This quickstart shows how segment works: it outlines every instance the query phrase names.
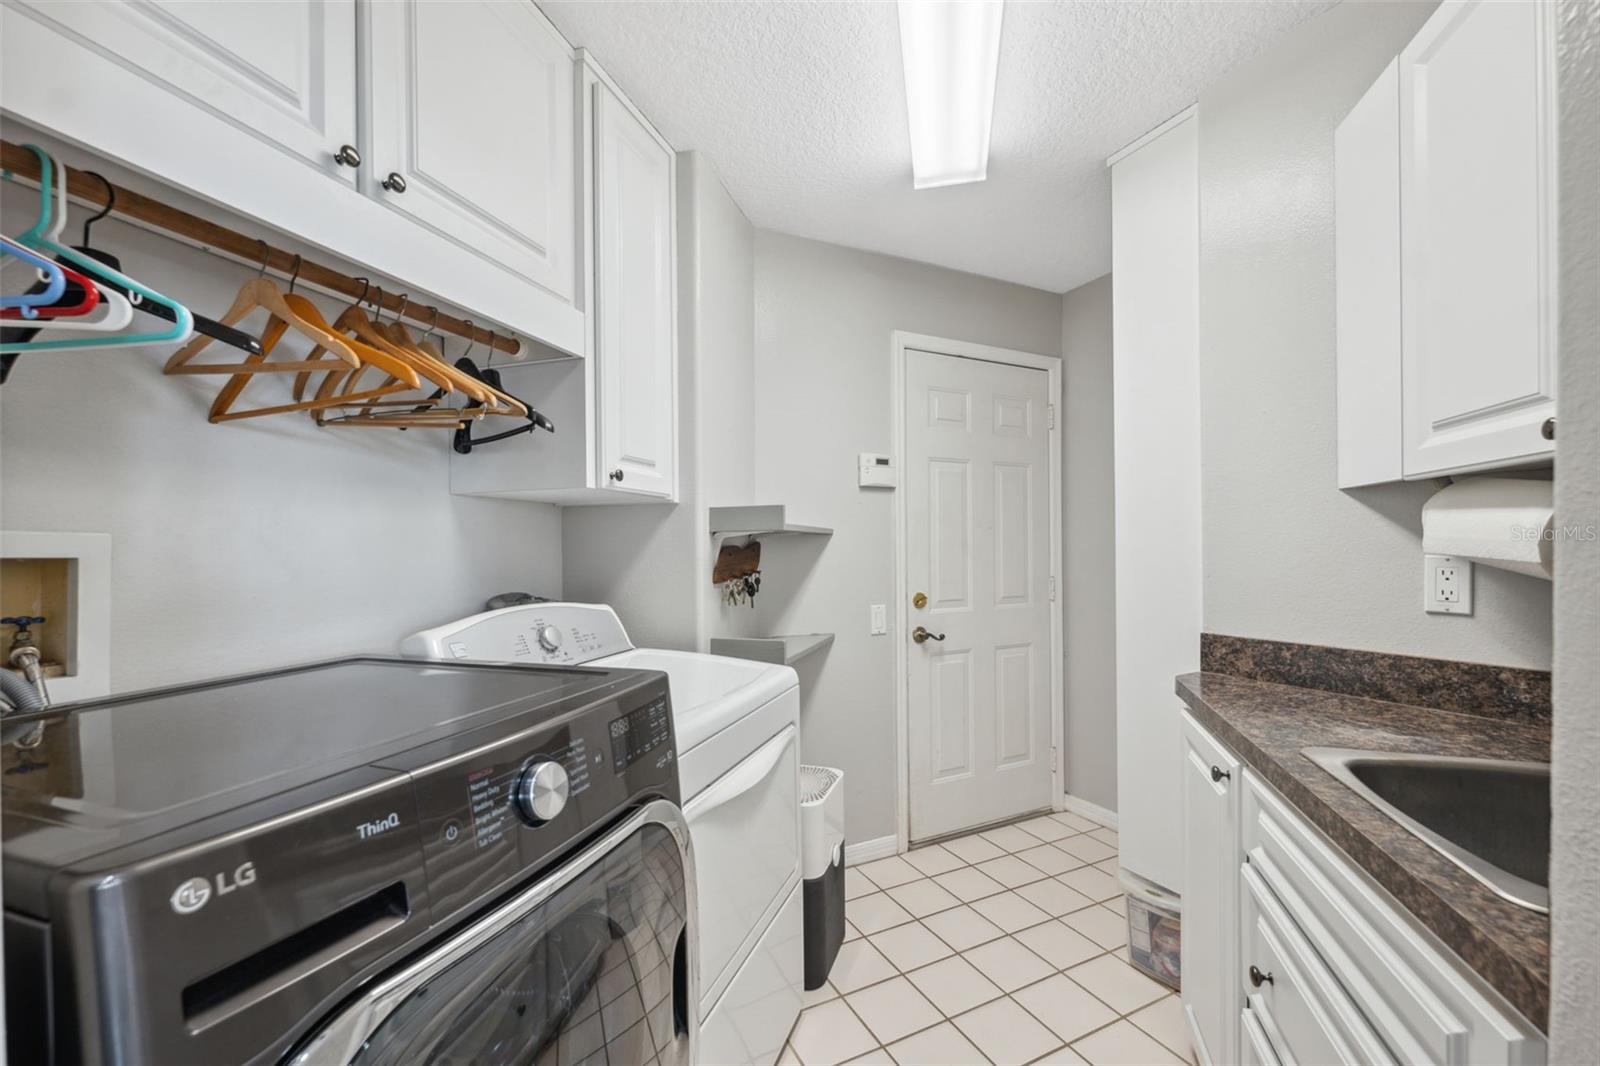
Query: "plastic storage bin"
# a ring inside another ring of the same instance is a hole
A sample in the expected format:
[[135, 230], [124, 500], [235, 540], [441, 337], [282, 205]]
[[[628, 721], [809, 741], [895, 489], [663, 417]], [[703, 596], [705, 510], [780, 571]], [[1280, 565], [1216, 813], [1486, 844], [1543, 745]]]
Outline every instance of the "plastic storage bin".
[[802, 765], [800, 769], [801, 787], [801, 840], [803, 888], [805, 989], [810, 990], [823, 986], [843, 940], [845, 917], [844, 877], [844, 814], [841, 770], [827, 767]]
[[1120, 881], [1126, 895], [1126, 905], [1129, 928], [1129, 956], [1133, 965], [1154, 979], [1175, 989], [1181, 986], [1180, 950], [1181, 942], [1181, 904], [1178, 896], [1152, 883], [1122, 870]]

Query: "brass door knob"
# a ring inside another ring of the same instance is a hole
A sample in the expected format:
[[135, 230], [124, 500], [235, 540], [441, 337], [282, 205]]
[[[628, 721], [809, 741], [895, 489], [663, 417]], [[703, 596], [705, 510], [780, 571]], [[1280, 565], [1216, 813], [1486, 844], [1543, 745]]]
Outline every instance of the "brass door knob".
[[921, 626], [917, 626], [913, 631], [911, 635], [914, 642], [921, 644], [929, 640], [940, 641], [945, 641], [945, 634], [937, 634], [931, 633], [925, 628]]
[[926, 607], [928, 599], [925, 593], [921, 592], [916, 592], [912, 599], [912, 606], [917, 609], [922, 609]]

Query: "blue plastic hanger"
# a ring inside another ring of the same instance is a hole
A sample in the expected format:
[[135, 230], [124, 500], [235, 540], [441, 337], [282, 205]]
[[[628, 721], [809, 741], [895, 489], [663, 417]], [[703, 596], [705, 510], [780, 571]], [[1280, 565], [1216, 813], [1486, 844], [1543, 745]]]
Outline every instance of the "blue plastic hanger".
[[52, 234], [59, 231], [59, 225], [52, 231], [51, 191], [59, 171], [64, 191], [65, 175], [46, 152], [37, 145], [24, 145], [39, 158], [40, 166], [40, 209], [35, 224], [18, 238], [21, 244], [64, 260], [89, 277], [106, 279], [126, 289], [137, 298], [168, 309], [173, 313], [173, 328], [154, 333], [37, 341], [0, 345], [0, 353], [27, 352], [50, 350], [118, 347], [184, 341], [192, 333], [192, 313], [184, 306], [105, 265], [56, 242]]
[[0, 308], [18, 308], [24, 320], [38, 317], [35, 308], [55, 303], [65, 293], [66, 281], [65, 274], [55, 263], [38, 255], [23, 245], [0, 234], [0, 253], [19, 259], [37, 268], [44, 273], [47, 287], [40, 292], [11, 295], [0, 295]]

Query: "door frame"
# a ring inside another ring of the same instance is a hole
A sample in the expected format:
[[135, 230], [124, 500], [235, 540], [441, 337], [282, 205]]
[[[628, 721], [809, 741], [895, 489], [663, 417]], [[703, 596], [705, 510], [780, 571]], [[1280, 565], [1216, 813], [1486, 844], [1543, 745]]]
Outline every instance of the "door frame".
[[1062, 811], [1065, 790], [1064, 651], [1064, 614], [1062, 481], [1063, 441], [1062, 358], [900, 330], [891, 333], [891, 463], [902, 474], [894, 494], [894, 536], [891, 548], [895, 598], [890, 635], [895, 638], [896, 852], [905, 853], [910, 844], [909, 747], [909, 654], [904, 640], [909, 621], [907, 576], [904, 571], [907, 524], [904, 460], [906, 452], [905, 399], [905, 369], [908, 351], [917, 350], [945, 356], [1041, 370], [1047, 373], [1047, 400], [1054, 412], [1054, 420], [1047, 419], [1049, 452], [1049, 560], [1056, 593], [1049, 604], [1051, 665], [1051, 810]]

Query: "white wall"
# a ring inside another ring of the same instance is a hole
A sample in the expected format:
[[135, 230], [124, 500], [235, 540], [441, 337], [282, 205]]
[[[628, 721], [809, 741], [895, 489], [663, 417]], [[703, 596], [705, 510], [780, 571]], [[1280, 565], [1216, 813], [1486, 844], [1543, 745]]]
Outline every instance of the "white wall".
[[[223, 378], [162, 376], [169, 347], [23, 355], [0, 393], [0, 523], [5, 529], [104, 532], [112, 535], [112, 688], [124, 691], [357, 652], [391, 652], [408, 632], [480, 609], [491, 594], [511, 590], [560, 594], [561, 527], [558, 511], [546, 505], [452, 497], [448, 492], [448, 432], [317, 429], [306, 415], [287, 415], [212, 426], [205, 414]], [[129, 272], [205, 314], [221, 315], [250, 271], [110, 219], [96, 225], [95, 243], [120, 254]], [[271, 402], [286, 392], [288, 374], [277, 381], [252, 380], [240, 403]], [[4, 231], [16, 232], [33, 208], [8, 185]], [[243, 355], [216, 343], [201, 358], [223, 360]], [[331, 317], [341, 306], [317, 299]]]
[[710, 580], [712, 558], [707, 523], [709, 505], [749, 503], [754, 479], [753, 435], [754, 230], [719, 181], [708, 159], [693, 151], [677, 155], [678, 214], [680, 503], [568, 507], [563, 511], [565, 592], [572, 599], [608, 603], [616, 607], [635, 645], [703, 651], [710, 635], [754, 624], [741, 616], [725, 622], [712, 613], [720, 602]]
[[847, 838], [855, 843], [895, 833], [894, 642], [902, 635], [868, 636], [869, 603], [889, 603], [894, 591], [892, 493], [857, 487], [857, 453], [891, 451], [891, 333], [898, 329], [1047, 354], [1059, 354], [1062, 335], [1060, 297], [1047, 292], [760, 230], [755, 245], [756, 349], [756, 495], [758, 502], [786, 503], [794, 520], [834, 527], [832, 538], [772, 538], [763, 543], [763, 588], [755, 615], [768, 633], [838, 632], [831, 650], [801, 662], [803, 757], [846, 771]]
[[1438, 483], [1409, 483], [1342, 492], [1335, 486], [1333, 128], [1432, 11], [1434, 3], [1343, 4], [1303, 24], [1200, 97], [1202, 452], [1203, 456], [1204, 628], [1219, 633], [1536, 668], [1551, 666], [1551, 585], [1484, 566], [1476, 568], [1474, 617], [1426, 615], [1420, 607], [1420, 507]]
[[1109, 274], [1069, 292], [1062, 299], [1062, 355], [1064, 366], [1063, 428], [1064, 432], [1064, 581], [1067, 792], [1113, 811], [1117, 805], [1116, 725], [1115, 538], [1113, 468], [1111, 295], [1113, 280]]
[[[1600, 541], [1580, 535], [1556, 545], [1555, 716], [1553, 742], [1552, 966], [1551, 1063], [1591, 1061], [1600, 1042], [1600, 786], [1600, 632]], [[1600, 9], [1590, 0], [1562, 0], [1559, 32], [1561, 304], [1556, 496], [1557, 524], [1592, 529], [1600, 525], [1600, 360], [1595, 359], [1600, 321], [1600, 123]]]

